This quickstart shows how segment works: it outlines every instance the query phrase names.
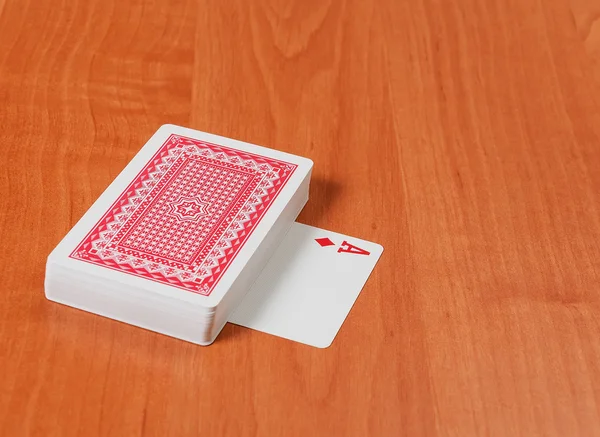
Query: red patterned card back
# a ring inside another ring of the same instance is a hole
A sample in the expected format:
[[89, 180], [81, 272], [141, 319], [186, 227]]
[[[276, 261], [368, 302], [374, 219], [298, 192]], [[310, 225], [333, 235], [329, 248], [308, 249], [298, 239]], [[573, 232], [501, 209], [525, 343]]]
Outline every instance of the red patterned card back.
[[297, 166], [283, 161], [172, 134], [72, 253], [70, 257], [201, 294], [209, 295], [291, 176]]

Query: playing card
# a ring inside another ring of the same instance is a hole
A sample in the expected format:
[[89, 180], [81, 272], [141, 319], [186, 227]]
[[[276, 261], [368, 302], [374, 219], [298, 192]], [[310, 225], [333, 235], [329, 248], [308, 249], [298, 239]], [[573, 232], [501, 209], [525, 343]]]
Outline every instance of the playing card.
[[73, 258], [203, 295], [209, 296], [218, 282], [296, 169], [295, 164], [172, 133], [69, 256]]
[[294, 223], [249, 292], [229, 319], [232, 323], [324, 349], [331, 344], [383, 251], [381, 245], [298, 223]]
[[[233, 309], [248, 289], [307, 200], [312, 160], [219, 136], [171, 125], [161, 127], [49, 256], [47, 271], [62, 271], [65, 276], [76, 273], [83, 292], [68, 290], [57, 280], [47, 278], [46, 294], [50, 299], [148, 328], [148, 321], [161, 314], [161, 304], [134, 306], [132, 299], [166, 303], [180, 308], [187, 303], [202, 309], [211, 329], [198, 342], [203, 344], [213, 340]], [[95, 311], [88, 303], [94, 301], [102, 310]], [[159, 329], [163, 333], [175, 329]]]

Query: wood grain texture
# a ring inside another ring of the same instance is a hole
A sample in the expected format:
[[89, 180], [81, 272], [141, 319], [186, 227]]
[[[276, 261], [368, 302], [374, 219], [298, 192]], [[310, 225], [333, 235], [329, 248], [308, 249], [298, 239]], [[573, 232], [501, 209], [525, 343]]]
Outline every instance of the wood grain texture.
[[[600, 0], [378, 0], [204, 0], [0, 0], [0, 436], [592, 436], [600, 434]], [[156, 129], [163, 123], [179, 124], [311, 157], [316, 162], [310, 200], [299, 221], [383, 243], [386, 251], [331, 348], [319, 350], [228, 324], [216, 344], [203, 348], [45, 301], [43, 290], [45, 257]]]

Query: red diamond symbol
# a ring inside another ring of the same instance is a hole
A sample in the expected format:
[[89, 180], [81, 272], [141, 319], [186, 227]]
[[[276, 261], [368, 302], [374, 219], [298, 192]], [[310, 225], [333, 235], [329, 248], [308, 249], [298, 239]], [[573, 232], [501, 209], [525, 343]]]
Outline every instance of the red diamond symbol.
[[319, 238], [314, 240], [323, 247], [334, 245], [336, 244], [333, 242], [328, 238]]

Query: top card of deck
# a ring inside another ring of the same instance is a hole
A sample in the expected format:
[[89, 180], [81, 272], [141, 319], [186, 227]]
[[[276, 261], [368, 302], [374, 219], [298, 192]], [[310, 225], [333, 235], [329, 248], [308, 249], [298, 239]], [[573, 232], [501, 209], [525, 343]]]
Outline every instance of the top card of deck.
[[[87, 226], [88, 230], [68, 255], [71, 259], [99, 266], [109, 271], [117, 271], [129, 277], [135, 277], [209, 297], [223, 276], [280, 197], [290, 197], [310, 170], [310, 160], [221, 137], [174, 126], [163, 126], [146, 145], [85, 216], [79, 228]], [[270, 222], [276, 220], [277, 212], [273, 212]], [[250, 249], [244, 256], [252, 256]]]

